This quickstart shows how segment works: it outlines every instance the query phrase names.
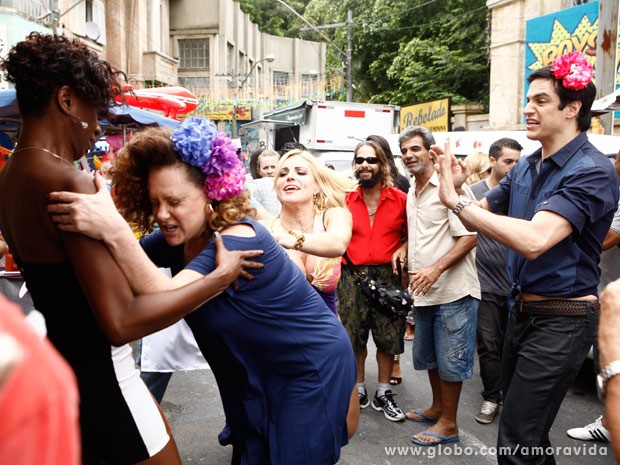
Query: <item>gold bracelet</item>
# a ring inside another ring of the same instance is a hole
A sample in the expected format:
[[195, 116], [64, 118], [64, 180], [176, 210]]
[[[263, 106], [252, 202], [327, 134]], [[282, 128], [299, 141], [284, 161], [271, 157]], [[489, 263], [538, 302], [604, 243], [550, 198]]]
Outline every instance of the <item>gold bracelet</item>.
[[300, 250], [303, 246], [305, 241], [305, 237], [304, 234], [293, 230], [289, 230], [288, 233], [296, 238], [296, 241], [293, 247], [294, 250]]

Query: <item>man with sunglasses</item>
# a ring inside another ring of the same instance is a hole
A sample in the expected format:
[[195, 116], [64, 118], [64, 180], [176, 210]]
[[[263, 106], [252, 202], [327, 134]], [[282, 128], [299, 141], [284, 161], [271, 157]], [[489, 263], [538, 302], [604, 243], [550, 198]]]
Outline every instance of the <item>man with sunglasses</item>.
[[[368, 273], [378, 280], [401, 285], [400, 279], [392, 271], [391, 261], [392, 255], [401, 245], [406, 233], [406, 195], [393, 186], [389, 163], [381, 146], [371, 139], [358, 144], [354, 152], [353, 168], [359, 183], [358, 189], [348, 194], [346, 202], [353, 219], [352, 237], [346, 252], [345, 261], [356, 267], [357, 272]], [[405, 415], [396, 403], [389, 383], [395, 355], [404, 352], [405, 320], [393, 318], [370, 307], [361, 295], [352, 275], [344, 265], [338, 288], [340, 318], [350, 337], [356, 357], [358, 370], [357, 385], [361, 409], [365, 408], [372, 404], [373, 409], [382, 412], [389, 421], [404, 421]], [[373, 399], [369, 399], [364, 382], [368, 337], [371, 330], [377, 347], [378, 387]]]
[[394, 261], [408, 259], [409, 289], [414, 299], [414, 317], [416, 324], [416, 336], [413, 347], [414, 369], [427, 371], [433, 394], [432, 405], [427, 408], [414, 408], [405, 415], [409, 421], [425, 424], [425, 428], [410, 439], [417, 445], [432, 446], [460, 441], [456, 415], [463, 381], [473, 376], [477, 310], [481, 295], [475, 263], [476, 234], [468, 231], [459, 220], [457, 216], [441, 203], [438, 191], [439, 182], [429, 150], [435, 141], [430, 131], [423, 127], [409, 126], [400, 134], [399, 141], [403, 163], [413, 177], [407, 200], [407, 212], [409, 239], [394, 256]]

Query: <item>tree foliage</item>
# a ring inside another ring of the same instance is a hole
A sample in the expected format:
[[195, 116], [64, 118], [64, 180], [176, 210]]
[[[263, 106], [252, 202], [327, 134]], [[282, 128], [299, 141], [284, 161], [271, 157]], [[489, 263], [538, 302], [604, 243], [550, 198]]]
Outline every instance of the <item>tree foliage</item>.
[[[488, 47], [489, 37], [486, 0], [346, 0], [338, 2], [331, 0], [284, 0], [312, 24], [321, 25], [346, 22], [347, 10], [353, 11], [352, 33], [354, 100], [402, 105], [451, 96], [454, 103], [488, 103], [489, 83]], [[310, 40], [322, 40], [315, 32], [299, 32], [305, 24], [289, 11], [273, 0], [240, 0], [242, 7], [260, 26], [262, 31], [277, 35], [300, 37]], [[328, 45], [328, 58], [326, 69], [328, 74], [341, 74], [345, 72], [343, 64], [347, 59], [334, 47]], [[322, 30], [342, 50], [347, 50], [347, 26]], [[339, 98], [344, 99], [344, 90]]]
[[[241, 8], [243, 12], [249, 15], [251, 21], [259, 26], [259, 30], [264, 33], [278, 36], [297, 37], [302, 26], [303, 22], [285, 7], [274, 0], [238, 0]], [[284, 0], [286, 3], [302, 16], [309, 0]]]

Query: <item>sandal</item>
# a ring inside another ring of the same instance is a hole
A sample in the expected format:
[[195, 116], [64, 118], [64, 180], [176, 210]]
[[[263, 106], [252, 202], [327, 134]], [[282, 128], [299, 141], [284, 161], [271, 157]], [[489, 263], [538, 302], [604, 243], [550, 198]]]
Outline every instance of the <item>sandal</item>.
[[[436, 419], [429, 417], [423, 413], [422, 409], [416, 409], [406, 413], [405, 416], [406, 420], [419, 423], [433, 423], [433, 424], [437, 422], [437, 419]], [[408, 414], [412, 413], [416, 415], [421, 418], [413, 418]]]
[[398, 385], [402, 383], [402, 377], [399, 377], [391, 376], [389, 382], [392, 385]]

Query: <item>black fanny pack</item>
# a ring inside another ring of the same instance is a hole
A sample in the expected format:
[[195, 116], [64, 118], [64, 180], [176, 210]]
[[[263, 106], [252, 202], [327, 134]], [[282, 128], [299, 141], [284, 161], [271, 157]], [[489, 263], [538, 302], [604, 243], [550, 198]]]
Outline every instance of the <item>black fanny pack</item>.
[[[385, 315], [389, 316], [394, 319], [404, 319], [413, 306], [413, 301], [409, 294], [400, 287], [388, 282], [375, 278], [371, 268], [369, 271], [359, 271], [349, 258], [345, 252], [346, 267], [354, 279], [355, 284], [359, 287], [361, 293], [367, 301], [370, 306]], [[403, 276], [399, 265], [399, 277]]]

